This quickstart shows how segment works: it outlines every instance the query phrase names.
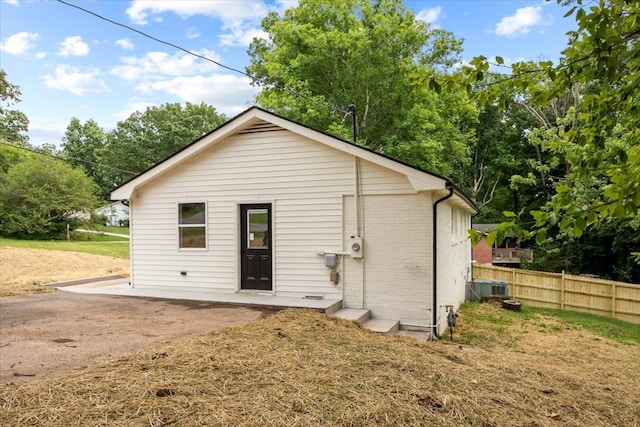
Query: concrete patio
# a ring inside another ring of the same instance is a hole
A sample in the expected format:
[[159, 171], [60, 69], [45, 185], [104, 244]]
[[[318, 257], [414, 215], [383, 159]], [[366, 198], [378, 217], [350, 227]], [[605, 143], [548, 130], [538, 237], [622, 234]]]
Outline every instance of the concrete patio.
[[249, 292], [222, 293], [198, 290], [180, 289], [162, 289], [130, 286], [128, 277], [111, 276], [107, 277], [90, 278], [75, 281], [51, 283], [47, 284], [62, 291], [86, 294], [94, 294], [159, 298], [186, 300], [215, 302], [248, 306], [260, 306], [282, 308], [301, 308], [318, 310], [328, 314], [333, 314], [342, 308], [342, 301], [337, 299], [298, 298], [277, 296], [269, 293]]
[[132, 287], [129, 283], [129, 278], [120, 276], [107, 276], [47, 284], [62, 291], [83, 294], [89, 294], [156, 298], [182, 300], [214, 302], [226, 304], [275, 308], [298, 308], [318, 310], [326, 314], [360, 323], [364, 327], [378, 333], [398, 333], [422, 338], [429, 334], [417, 333], [410, 331], [400, 331], [400, 322], [396, 320], [372, 318], [370, 310], [366, 309], [342, 308], [342, 300], [336, 299], [288, 297], [279, 296], [264, 292], [245, 292], [225, 293], [179, 288], [162, 289], [145, 287]]

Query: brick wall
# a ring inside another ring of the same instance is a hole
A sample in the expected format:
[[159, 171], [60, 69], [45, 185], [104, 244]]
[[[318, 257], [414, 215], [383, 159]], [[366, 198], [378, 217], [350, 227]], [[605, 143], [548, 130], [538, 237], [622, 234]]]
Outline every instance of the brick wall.
[[477, 263], [482, 264], [492, 264], [492, 248], [487, 244], [486, 237], [483, 237], [479, 243], [472, 249], [473, 253], [473, 258]]

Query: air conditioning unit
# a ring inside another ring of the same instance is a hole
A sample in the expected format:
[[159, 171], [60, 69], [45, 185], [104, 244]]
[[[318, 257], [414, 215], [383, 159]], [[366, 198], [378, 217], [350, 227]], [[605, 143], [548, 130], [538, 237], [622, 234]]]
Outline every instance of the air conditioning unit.
[[508, 284], [506, 281], [486, 279], [482, 279], [478, 278], [468, 285], [466, 299], [472, 301], [478, 301], [484, 298], [497, 297], [508, 297]]

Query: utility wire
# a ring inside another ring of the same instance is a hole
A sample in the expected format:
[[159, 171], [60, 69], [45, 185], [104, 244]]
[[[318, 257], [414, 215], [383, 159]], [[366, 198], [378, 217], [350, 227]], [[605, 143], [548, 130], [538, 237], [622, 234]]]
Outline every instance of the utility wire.
[[243, 71], [223, 64], [208, 57], [191, 51], [173, 43], [161, 39], [122, 23], [105, 17], [99, 14], [79, 6], [63, 0], [56, 0], [60, 3], [74, 8], [117, 26], [122, 27], [157, 42], [174, 48], [193, 56], [212, 63], [230, 71], [237, 73], [249, 78], [260, 87], [272, 87], [278, 90], [289, 93], [295, 97], [302, 98], [315, 104], [327, 107], [332, 111], [341, 113], [350, 114], [350, 111], [344, 110], [332, 105], [318, 103], [316, 100], [300, 93], [290, 88], [286, 88], [280, 85], [268, 83]]
[[167, 45], [191, 55], [212, 63], [231, 71], [241, 74], [254, 80], [257, 80], [247, 73], [232, 67], [227, 66], [203, 55], [198, 54], [175, 44], [160, 39], [127, 25], [105, 17], [94, 12], [74, 4], [61, 0], [57, 0], [58, 2], [85, 12], [110, 23], [127, 29], [159, 43]]
[[118, 172], [122, 172], [133, 175], [137, 175], [137, 173], [115, 167], [79, 158], [66, 156], [62, 156], [50, 153], [43, 151], [39, 151], [34, 149], [21, 146], [2, 141], [0, 141], [0, 144], [12, 147], [36, 154], [50, 157], [59, 160], [67, 162], [71, 160], [79, 162], [98, 166]]

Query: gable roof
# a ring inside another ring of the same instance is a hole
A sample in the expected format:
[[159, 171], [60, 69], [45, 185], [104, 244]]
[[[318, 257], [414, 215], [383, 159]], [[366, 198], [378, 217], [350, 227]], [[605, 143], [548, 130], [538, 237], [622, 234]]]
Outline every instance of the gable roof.
[[483, 233], [486, 234], [497, 229], [498, 225], [497, 223], [493, 223], [481, 224], [477, 223], [479, 224], [472, 224], [472, 229]]
[[[202, 151], [222, 142], [228, 137], [235, 134], [258, 133], [281, 128], [308, 138], [314, 141], [396, 172], [405, 175], [416, 191], [439, 190], [444, 191], [448, 183], [452, 185], [448, 179], [433, 173], [425, 171], [355, 144], [282, 117], [258, 107], [253, 106], [223, 124], [167, 158], [112, 190], [111, 195], [111, 200], [122, 200], [135, 198], [136, 189], [164, 175]], [[479, 210], [463, 191], [453, 185], [455, 194], [475, 212]]]
[[102, 206], [96, 209], [95, 210], [96, 213], [100, 214], [105, 213], [109, 213], [119, 211], [128, 211], [128, 207], [121, 201], [123, 200], [118, 200], [106, 205]]

